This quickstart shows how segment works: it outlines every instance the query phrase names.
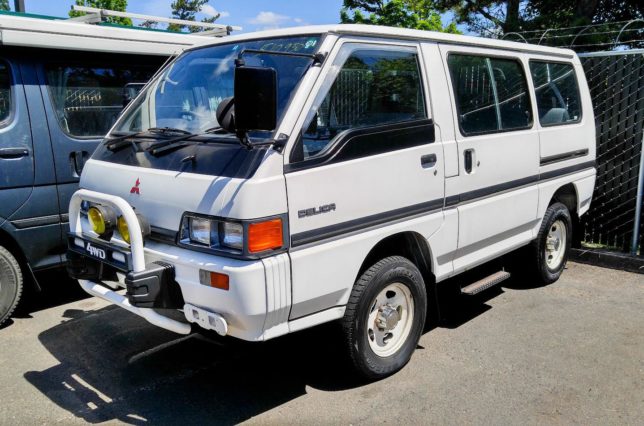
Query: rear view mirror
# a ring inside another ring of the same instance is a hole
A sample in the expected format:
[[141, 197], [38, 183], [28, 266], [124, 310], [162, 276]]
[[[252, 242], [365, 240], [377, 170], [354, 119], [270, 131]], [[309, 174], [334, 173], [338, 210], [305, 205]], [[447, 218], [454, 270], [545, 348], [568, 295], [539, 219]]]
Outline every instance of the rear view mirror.
[[247, 67], [243, 66], [235, 68], [234, 93], [234, 119], [237, 132], [243, 132], [251, 130], [264, 130], [269, 131], [276, 129], [277, 113], [277, 79], [276, 70], [272, 68], [254, 67]]

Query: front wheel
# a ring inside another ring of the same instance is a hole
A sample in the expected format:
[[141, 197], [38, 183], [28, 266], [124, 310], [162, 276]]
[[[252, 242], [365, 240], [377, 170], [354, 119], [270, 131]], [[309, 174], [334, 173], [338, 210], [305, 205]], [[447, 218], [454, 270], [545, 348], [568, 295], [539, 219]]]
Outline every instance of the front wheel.
[[406, 365], [417, 345], [425, 323], [427, 299], [423, 278], [417, 267], [407, 259], [399, 256], [392, 256], [384, 259], [371, 266], [355, 283], [343, 320], [343, 327], [346, 345], [351, 359], [357, 371], [365, 377], [373, 380], [383, 378], [396, 372]]
[[21, 297], [23, 285], [23, 279], [21, 270], [18, 262], [12, 254], [0, 245], [0, 325], [2, 325], [11, 315], [15, 309]]
[[558, 280], [564, 270], [570, 251], [572, 236], [572, 221], [570, 213], [565, 205], [557, 202], [552, 204], [546, 211], [537, 238], [532, 245], [533, 257], [537, 276], [542, 283], [548, 284]]

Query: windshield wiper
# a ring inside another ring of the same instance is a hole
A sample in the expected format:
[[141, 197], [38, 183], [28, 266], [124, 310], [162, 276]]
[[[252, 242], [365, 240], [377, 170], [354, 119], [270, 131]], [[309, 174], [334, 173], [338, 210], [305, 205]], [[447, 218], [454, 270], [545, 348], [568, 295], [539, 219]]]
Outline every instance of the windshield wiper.
[[105, 145], [108, 149], [112, 151], [116, 151], [127, 146], [136, 144], [136, 141], [128, 140], [132, 138], [137, 138], [149, 133], [158, 133], [162, 134], [169, 133], [180, 133], [186, 135], [194, 135], [186, 130], [166, 127], [162, 128], [153, 127], [140, 132], [132, 133], [116, 137], [117, 138], [111, 138], [105, 141]]
[[203, 143], [206, 141], [189, 141], [192, 137], [209, 135], [219, 133], [229, 133], [220, 126], [216, 126], [207, 129], [199, 134], [189, 134], [164, 141], [160, 141], [148, 147], [147, 151], [151, 153], [152, 155], [157, 156], [197, 143]]

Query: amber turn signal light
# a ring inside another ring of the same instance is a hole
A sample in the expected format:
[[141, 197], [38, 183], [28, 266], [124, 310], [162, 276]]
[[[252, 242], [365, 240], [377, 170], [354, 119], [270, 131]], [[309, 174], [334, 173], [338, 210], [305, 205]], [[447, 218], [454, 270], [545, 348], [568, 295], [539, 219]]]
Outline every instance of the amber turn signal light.
[[283, 245], [283, 228], [281, 219], [277, 218], [262, 222], [252, 223], [248, 224], [248, 251], [252, 253], [262, 252], [262, 251], [281, 248]]
[[203, 270], [200, 270], [200, 281], [202, 285], [204, 285], [224, 290], [229, 290], [229, 276], [225, 274]]

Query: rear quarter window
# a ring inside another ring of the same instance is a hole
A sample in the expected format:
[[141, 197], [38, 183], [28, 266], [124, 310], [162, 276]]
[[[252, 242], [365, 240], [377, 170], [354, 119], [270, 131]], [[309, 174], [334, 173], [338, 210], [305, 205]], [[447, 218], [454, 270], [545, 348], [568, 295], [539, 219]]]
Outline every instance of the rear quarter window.
[[541, 126], [548, 126], [561, 125], [580, 122], [582, 114], [579, 90], [574, 68], [571, 64], [531, 60], [530, 66], [536, 97], [539, 118]]

